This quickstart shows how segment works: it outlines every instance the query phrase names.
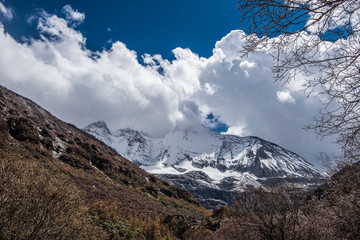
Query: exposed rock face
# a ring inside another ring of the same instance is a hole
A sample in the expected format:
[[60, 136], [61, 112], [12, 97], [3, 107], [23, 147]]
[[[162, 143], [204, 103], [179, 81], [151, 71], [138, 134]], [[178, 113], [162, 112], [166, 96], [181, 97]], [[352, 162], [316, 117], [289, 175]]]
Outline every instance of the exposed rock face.
[[234, 182], [232, 177], [228, 177], [221, 180], [219, 184], [214, 184], [212, 179], [205, 173], [201, 171], [191, 171], [181, 175], [171, 174], [165, 174], [159, 175], [161, 178], [171, 183], [186, 189], [194, 195], [202, 205], [208, 208], [216, 208], [220, 206], [232, 205], [237, 197], [237, 192], [232, 190], [237, 186], [235, 186], [236, 178]]
[[202, 126], [195, 126], [184, 128], [177, 127], [162, 138], [153, 138], [146, 134], [132, 129], [122, 129], [109, 134], [109, 130], [104, 122], [97, 122], [83, 129], [115, 149], [122, 155], [138, 165], [148, 172], [153, 173], [170, 182], [186, 189], [191, 192], [208, 208], [217, 207], [227, 204], [232, 204], [237, 194], [249, 186], [265, 186], [272, 183], [291, 184], [296, 184], [301, 187], [310, 187], [321, 182], [326, 176], [298, 155], [279, 146], [257, 137], [242, 137], [231, 135], [225, 135], [213, 132]]

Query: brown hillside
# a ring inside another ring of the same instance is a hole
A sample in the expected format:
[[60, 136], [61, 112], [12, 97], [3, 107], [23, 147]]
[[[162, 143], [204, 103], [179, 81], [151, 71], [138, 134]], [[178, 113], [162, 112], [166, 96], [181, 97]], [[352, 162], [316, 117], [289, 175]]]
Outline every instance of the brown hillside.
[[40, 173], [55, 179], [62, 179], [59, 185], [68, 185], [76, 190], [76, 194], [81, 200], [81, 207], [90, 213], [95, 223], [111, 237], [115, 239], [117, 234], [121, 237], [124, 232], [119, 224], [131, 229], [132, 236], [141, 235], [151, 239], [150, 234], [155, 238], [161, 236], [182, 237], [183, 232], [199, 223], [206, 216], [206, 212], [191, 194], [156, 177], [145, 172], [90, 135], [72, 125], [58, 119], [32, 101], [0, 86], [0, 160], [4, 169], [12, 163], [21, 164], [18, 166], [26, 166], [31, 165], [31, 169], [41, 168]]

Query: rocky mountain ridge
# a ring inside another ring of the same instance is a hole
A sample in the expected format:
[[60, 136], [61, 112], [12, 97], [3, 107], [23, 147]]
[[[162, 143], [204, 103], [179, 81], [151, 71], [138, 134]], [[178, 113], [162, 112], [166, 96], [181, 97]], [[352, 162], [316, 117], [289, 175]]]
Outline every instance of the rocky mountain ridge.
[[325, 179], [326, 175], [298, 155], [279, 146], [258, 137], [243, 137], [220, 134], [209, 130], [202, 125], [183, 128], [177, 127], [162, 138], [154, 138], [145, 133], [130, 129], [121, 129], [115, 132], [111, 132], [104, 121], [99, 121], [84, 128], [83, 130], [93, 135], [148, 172], [155, 174], [176, 185], [183, 187], [193, 193], [206, 207], [211, 208], [233, 203], [238, 193], [243, 191], [250, 186], [265, 186], [272, 183], [291, 184], [306, 188], [312, 187]]

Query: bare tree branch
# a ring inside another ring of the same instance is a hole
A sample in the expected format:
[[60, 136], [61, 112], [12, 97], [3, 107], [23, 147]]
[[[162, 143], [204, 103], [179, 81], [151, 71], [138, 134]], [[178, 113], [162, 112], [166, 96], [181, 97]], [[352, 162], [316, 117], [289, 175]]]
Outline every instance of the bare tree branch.
[[359, 145], [360, 139], [360, 87], [360, 1], [353, 0], [242, 0], [237, 3], [240, 11], [240, 22], [244, 24], [246, 30], [248, 43], [244, 47], [241, 53], [243, 58], [250, 53], [259, 50], [268, 50], [274, 59], [273, 70], [277, 81], [287, 82], [297, 80], [301, 77], [304, 82], [304, 90], [306, 94], [321, 96], [324, 105], [319, 111], [320, 117], [314, 119], [314, 123], [305, 128], [314, 130], [321, 137], [332, 135], [338, 135], [337, 142], [343, 151], [344, 158], [352, 162], [360, 160], [360, 149]]

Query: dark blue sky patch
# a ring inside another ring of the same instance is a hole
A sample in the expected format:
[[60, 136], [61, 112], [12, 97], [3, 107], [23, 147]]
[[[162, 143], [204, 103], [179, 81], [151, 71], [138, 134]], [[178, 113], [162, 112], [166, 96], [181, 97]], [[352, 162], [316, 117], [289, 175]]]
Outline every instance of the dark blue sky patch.
[[160, 54], [165, 58], [170, 60], [175, 59], [171, 51], [177, 47], [188, 48], [203, 57], [211, 57], [215, 43], [232, 30], [241, 28], [238, 20], [237, 1], [199, 0], [190, 0], [176, 1], [162, 0], [146, 1], [142, 0], [122, 1], [113, 0], [95, 1], [73, 0], [59, 0], [55, 1], [41, 0], [25, 1], [19, 0], [6, 1], [6, 5], [14, 10], [15, 16], [12, 21], [4, 22], [5, 28], [15, 39], [21, 42], [24, 36], [38, 38], [38, 32], [36, 28], [36, 22], [30, 24], [26, 21], [40, 9], [42, 9], [49, 13], [64, 17], [61, 9], [67, 4], [71, 5], [73, 9], [86, 14], [85, 21], [76, 28], [87, 38], [87, 48], [94, 51], [111, 48], [111, 42], [122, 41], [128, 48], [137, 52], [139, 57], [145, 53], [154, 54]]
[[208, 114], [205, 120], [206, 120], [206, 124], [209, 129], [215, 132], [227, 132], [227, 131], [229, 127], [226, 123], [220, 121], [219, 118], [221, 117], [216, 117], [212, 114], [214, 113], [209, 113], [211, 114]]

